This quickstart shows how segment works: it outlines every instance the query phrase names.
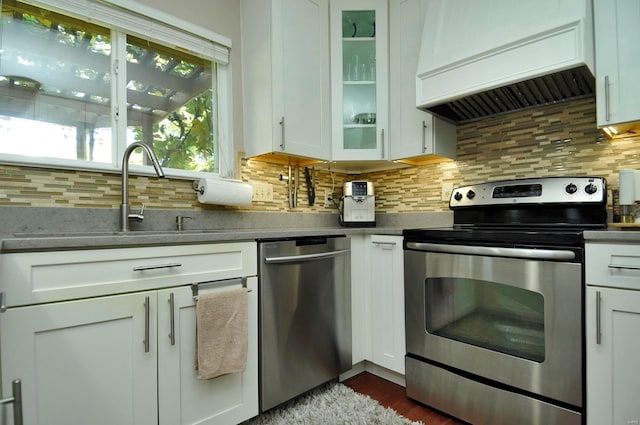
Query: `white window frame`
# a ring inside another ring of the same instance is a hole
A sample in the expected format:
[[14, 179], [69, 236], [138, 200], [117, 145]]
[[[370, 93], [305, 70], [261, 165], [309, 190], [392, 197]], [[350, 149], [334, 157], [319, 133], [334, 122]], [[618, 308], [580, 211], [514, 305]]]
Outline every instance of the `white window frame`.
[[[157, 43], [175, 47], [216, 63], [217, 124], [218, 155], [216, 159], [218, 173], [173, 169], [165, 169], [165, 174], [169, 177], [191, 179], [215, 175], [226, 177], [234, 177], [233, 109], [232, 98], [231, 65], [229, 61], [230, 39], [214, 32], [155, 9], [130, 0], [20, 0], [27, 3], [111, 28], [112, 32], [112, 67], [115, 62], [126, 63], [124, 33], [134, 35]], [[63, 169], [82, 170], [102, 172], [120, 172], [123, 152], [126, 148], [126, 125], [116, 124], [116, 110], [120, 114], [119, 121], [126, 123], [126, 82], [111, 83], [112, 97], [112, 164], [86, 161], [4, 154], [0, 153], [0, 163]], [[131, 164], [129, 168], [132, 173], [156, 175], [152, 167]], [[114, 79], [120, 78], [114, 74]]]

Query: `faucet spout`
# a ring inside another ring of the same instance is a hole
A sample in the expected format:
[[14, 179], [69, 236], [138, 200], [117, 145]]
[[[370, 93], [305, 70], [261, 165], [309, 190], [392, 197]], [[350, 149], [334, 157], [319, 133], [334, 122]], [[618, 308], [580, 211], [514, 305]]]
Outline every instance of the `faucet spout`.
[[[158, 177], [161, 178], [165, 177], [164, 172], [156, 155], [152, 148], [148, 145], [140, 142], [134, 142], [127, 147], [123, 155], [122, 168], [122, 201], [120, 211], [121, 232], [125, 232], [129, 230], [129, 215], [130, 217], [128, 199], [128, 170], [130, 157], [133, 151], [138, 148], [142, 148], [149, 158], [153, 166]], [[137, 220], [141, 221], [143, 217], [142, 213], [135, 215]]]

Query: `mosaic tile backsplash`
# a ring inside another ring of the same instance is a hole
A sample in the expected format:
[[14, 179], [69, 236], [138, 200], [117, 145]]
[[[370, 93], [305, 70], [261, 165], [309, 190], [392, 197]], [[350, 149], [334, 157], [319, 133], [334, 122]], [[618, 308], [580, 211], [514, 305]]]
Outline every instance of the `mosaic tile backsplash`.
[[[325, 193], [335, 193], [340, 196], [343, 182], [356, 179], [373, 181], [376, 193], [376, 211], [389, 213], [446, 211], [449, 203], [440, 199], [444, 182], [457, 186], [502, 179], [570, 175], [593, 175], [607, 178], [610, 188], [618, 188], [618, 170], [624, 168], [640, 169], [640, 136], [614, 140], [605, 139], [597, 129], [595, 122], [595, 98], [589, 98], [512, 113], [458, 126], [458, 160], [354, 176], [327, 170], [325, 166], [315, 166], [316, 186], [316, 204], [308, 207], [304, 174], [301, 168], [298, 203], [295, 209], [289, 209], [287, 182], [280, 177], [288, 174], [288, 166], [243, 159], [240, 174], [243, 182], [270, 184], [273, 190], [273, 201], [254, 201], [250, 207], [243, 208], [202, 205], [198, 203], [191, 181], [138, 176], [130, 176], [129, 200], [134, 210], [143, 202], [149, 209], [178, 209], [264, 211], [273, 212], [282, 211], [335, 213], [335, 208], [325, 201]], [[121, 197], [120, 176], [116, 174], [59, 170], [7, 165], [0, 165], [0, 206], [119, 208]]]

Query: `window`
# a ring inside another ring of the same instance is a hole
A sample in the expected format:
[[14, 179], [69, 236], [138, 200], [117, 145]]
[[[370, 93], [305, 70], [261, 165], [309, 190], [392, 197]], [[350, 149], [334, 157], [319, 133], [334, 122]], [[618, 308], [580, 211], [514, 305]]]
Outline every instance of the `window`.
[[[92, 0], [67, 0], [28, 2], [1, 0], [2, 12], [0, 27], [0, 161], [77, 169], [120, 170], [121, 158], [126, 146], [136, 141], [151, 145], [168, 175], [189, 177], [199, 173], [230, 173], [222, 154], [232, 152], [230, 137], [221, 140], [220, 134], [227, 135], [229, 107], [218, 99], [229, 99], [218, 94], [228, 89], [227, 69], [228, 49], [213, 41], [162, 23], [138, 13]], [[131, 158], [131, 164], [143, 165], [147, 159], [140, 151]], [[85, 18], [77, 11], [84, 11], [92, 18]]]

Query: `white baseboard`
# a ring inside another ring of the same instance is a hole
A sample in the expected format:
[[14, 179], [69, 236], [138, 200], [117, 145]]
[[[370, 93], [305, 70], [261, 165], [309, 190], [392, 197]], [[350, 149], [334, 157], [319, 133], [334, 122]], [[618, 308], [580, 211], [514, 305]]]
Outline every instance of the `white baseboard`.
[[339, 380], [341, 382], [366, 371], [387, 380], [402, 386], [406, 387], [405, 375], [399, 373], [385, 368], [368, 361], [362, 361], [353, 366], [353, 368], [346, 372], [340, 375]]

